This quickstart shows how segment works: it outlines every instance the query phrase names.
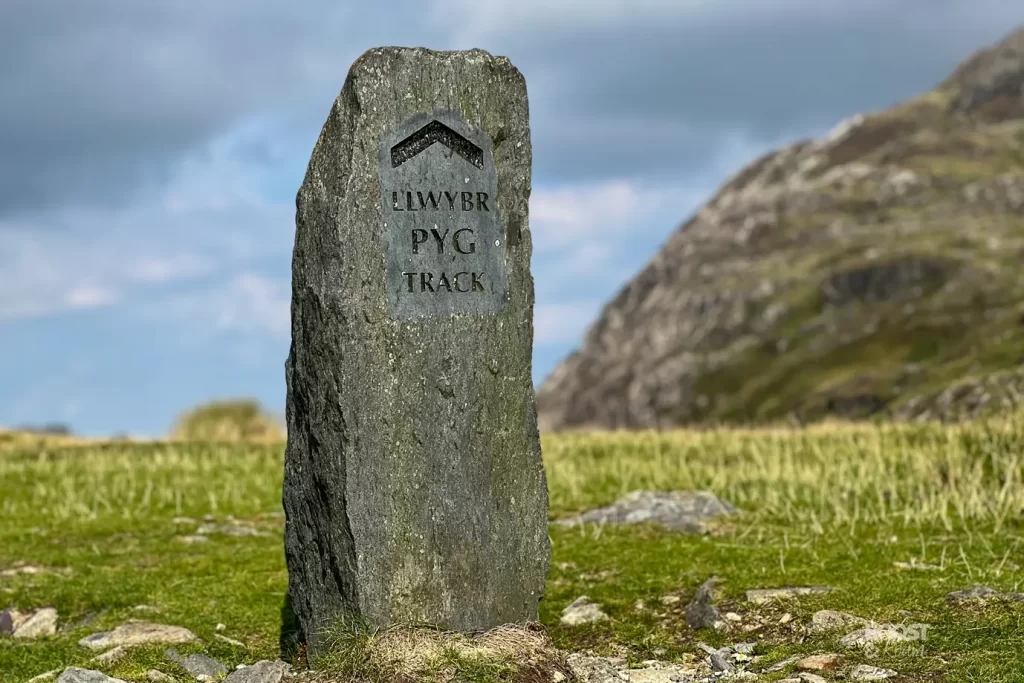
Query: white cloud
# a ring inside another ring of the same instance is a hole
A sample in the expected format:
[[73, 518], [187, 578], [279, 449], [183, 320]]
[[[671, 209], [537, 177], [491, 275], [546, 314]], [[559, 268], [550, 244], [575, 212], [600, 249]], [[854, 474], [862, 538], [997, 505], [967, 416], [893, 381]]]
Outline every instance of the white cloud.
[[221, 285], [175, 296], [156, 305], [156, 310], [188, 323], [188, 334], [193, 338], [205, 338], [226, 333], [259, 334], [287, 340], [290, 334], [290, 290], [287, 282], [270, 278], [256, 273], [239, 273]]
[[[182, 159], [165, 190], [144, 193], [122, 207], [104, 209], [68, 206], [26, 219], [0, 220], [0, 321], [57, 314], [76, 309], [108, 307], [141, 296], [154, 295], [197, 279], [221, 273], [221, 279], [250, 268], [252, 262], [274, 257], [286, 264], [293, 234], [294, 208], [287, 203], [264, 200], [259, 191], [264, 179], [259, 171], [237, 159], [236, 147], [270, 132], [257, 128], [214, 141], [199, 153]], [[236, 286], [253, 288], [255, 283], [243, 278]], [[246, 296], [259, 296], [255, 289]]]
[[557, 344], [567, 342], [577, 342], [587, 325], [593, 320], [600, 308], [602, 302], [594, 301], [576, 301], [571, 302], [540, 304], [536, 305], [534, 311], [534, 340], [537, 345]]

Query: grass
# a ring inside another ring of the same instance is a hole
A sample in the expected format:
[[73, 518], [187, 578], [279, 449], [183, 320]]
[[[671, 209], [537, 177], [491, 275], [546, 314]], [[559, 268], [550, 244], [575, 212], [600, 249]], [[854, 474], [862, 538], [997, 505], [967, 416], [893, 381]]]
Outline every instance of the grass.
[[[553, 560], [540, 620], [558, 648], [620, 654], [635, 662], [653, 658], [683, 661], [698, 656], [697, 643], [757, 642], [755, 653], [772, 662], [797, 653], [844, 652], [847, 666], [863, 662], [899, 670], [903, 680], [1024, 681], [1024, 604], [997, 601], [959, 606], [948, 604], [944, 594], [981, 583], [1003, 591], [1023, 591], [1024, 415], [959, 426], [828, 424], [800, 429], [777, 428], [554, 435], [542, 439], [553, 515], [559, 517], [611, 501], [634, 489], [710, 489], [744, 511], [715, 525], [708, 535], [681, 535], [649, 527], [552, 527]], [[110, 666], [86, 663], [95, 654], [75, 644], [84, 636], [135, 618], [189, 627], [204, 643], [177, 647], [180, 653], [204, 652], [231, 666], [281, 656], [281, 625], [287, 578], [283, 554], [280, 495], [283, 450], [280, 444], [104, 443], [9, 439], [0, 444], [0, 572], [24, 561], [50, 571], [0, 575], [0, 607], [57, 607], [65, 632], [33, 642], [0, 638], [0, 683], [21, 682], [50, 669], [84, 664], [125, 680], [144, 680], [146, 669], [158, 668], [184, 681], [187, 674], [165, 658], [163, 646], [140, 647]], [[817, 609], [839, 609], [882, 622], [929, 625], [926, 640], [868, 655], [839, 647], [836, 634], [807, 634], [810, 615]], [[456, 674], [473, 681], [511, 680], [515, 666], [501, 658], [482, 659], [448, 642], [427, 666], [438, 681]], [[694, 632], [686, 626], [682, 611], [698, 585], [711, 575], [719, 576], [719, 607], [743, 619], [732, 633]], [[789, 585], [829, 585], [834, 592], [759, 606], [744, 601], [744, 590]], [[355, 632], [341, 635], [334, 671], [381, 651], [380, 639], [393, 636]], [[558, 623], [562, 608], [583, 593], [602, 604], [610, 620], [569, 628]], [[264, 534], [240, 537], [214, 534], [203, 544], [181, 542], [206, 519], [221, 524], [241, 523]], [[901, 569], [895, 563], [913, 561], [937, 566], [930, 570]]]

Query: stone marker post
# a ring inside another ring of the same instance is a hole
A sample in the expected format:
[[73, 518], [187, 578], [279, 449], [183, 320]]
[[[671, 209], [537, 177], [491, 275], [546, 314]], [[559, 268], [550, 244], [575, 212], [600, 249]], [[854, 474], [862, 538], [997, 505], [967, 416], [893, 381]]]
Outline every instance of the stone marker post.
[[288, 438], [283, 498], [286, 515], [285, 545], [291, 602], [311, 654], [317, 656], [323, 633], [342, 616], [356, 616], [375, 626], [421, 621], [462, 632], [536, 619], [549, 563], [548, 504], [531, 377], [534, 291], [529, 267], [532, 248], [528, 220], [532, 157], [525, 80], [509, 60], [480, 51], [437, 52], [424, 49], [382, 48], [367, 51], [353, 66], [322, 130], [297, 197], [292, 300], [292, 344], [286, 365]]

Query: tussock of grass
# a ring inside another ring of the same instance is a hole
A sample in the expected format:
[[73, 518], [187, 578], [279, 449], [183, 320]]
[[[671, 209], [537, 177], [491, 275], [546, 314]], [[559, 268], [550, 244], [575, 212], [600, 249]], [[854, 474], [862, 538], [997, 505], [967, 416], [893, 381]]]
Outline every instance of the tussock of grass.
[[171, 432], [171, 439], [186, 441], [227, 442], [278, 442], [284, 439], [284, 429], [278, 420], [263, 409], [259, 402], [253, 399], [214, 400], [190, 410], [179, 417]]
[[327, 636], [329, 654], [318, 659], [314, 664], [323, 680], [368, 683], [450, 683], [455, 681], [473, 683], [525, 682], [532, 680], [550, 680], [555, 671], [565, 671], [563, 658], [539, 626], [505, 626], [475, 635], [446, 632], [426, 627], [398, 626], [373, 632], [360, 625], [342, 624]]

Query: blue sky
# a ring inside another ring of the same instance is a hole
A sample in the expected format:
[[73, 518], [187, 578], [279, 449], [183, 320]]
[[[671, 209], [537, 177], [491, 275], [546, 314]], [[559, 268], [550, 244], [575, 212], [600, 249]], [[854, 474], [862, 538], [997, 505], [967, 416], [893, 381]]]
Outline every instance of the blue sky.
[[82, 434], [163, 434], [180, 410], [214, 397], [253, 396], [283, 412], [294, 198], [321, 125], [352, 61], [373, 45], [415, 45], [447, 50], [478, 47], [509, 56], [527, 77], [534, 149], [534, 188], [531, 205], [536, 293], [535, 380], [539, 382], [578, 342], [601, 308], [724, 179], [765, 151], [799, 138], [819, 135], [852, 113], [881, 108], [935, 85], [972, 51], [998, 40], [1024, 21], [1024, 6], [1008, 0], [663, 0], [464, 0], [288, 3], [277, 1], [5, 0], [0, 6], [0, 89], [5, 94], [0, 113], [0, 426], [63, 421]]

